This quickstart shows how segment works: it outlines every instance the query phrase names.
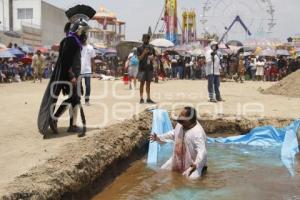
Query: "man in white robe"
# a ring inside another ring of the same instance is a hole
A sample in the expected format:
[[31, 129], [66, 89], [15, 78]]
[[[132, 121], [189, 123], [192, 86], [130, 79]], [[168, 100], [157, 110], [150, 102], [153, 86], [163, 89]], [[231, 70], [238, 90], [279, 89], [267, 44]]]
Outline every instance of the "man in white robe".
[[183, 175], [191, 179], [196, 179], [201, 177], [202, 172], [204, 168], [207, 168], [207, 141], [205, 132], [202, 127], [197, 121], [197, 114], [195, 109], [190, 107], [185, 107], [181, 112], [177, 120], [178, 123], [173, 131], [160, 135], [154, 134], [150, 136], [150, 140], [159, 142], [161, 144], [167, 143], [168, 141], [173, 140], [175, 144], [172, 157], [161, 167], [164, 169], [168, 169], [179, 172]]

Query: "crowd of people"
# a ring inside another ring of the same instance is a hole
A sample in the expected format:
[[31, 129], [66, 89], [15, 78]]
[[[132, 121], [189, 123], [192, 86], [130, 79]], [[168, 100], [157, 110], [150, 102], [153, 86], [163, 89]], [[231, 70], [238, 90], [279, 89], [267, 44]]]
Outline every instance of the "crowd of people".
[[[300, 57], [295, 58], [288, 56], [282, 56], [280, 55], [271, 57], [269, 56], [260, 56], [258, 55], [240, 52], [234, 55], [222, 55], [217, 52], [218, 57], [220, 60], [220, 76], [222, 80], [234, 80], [242, 83], [246, 80], [261, 81], [276, 81], [280, 80], [291, 73], [294, 72], [300, 68]], [[207, 55], [201, 55], [197, 56], [189, 55], [169, 54], [167, 51], [161, 55], [157, 55], [153, 63], [154, 67], [154, 80], [166, 80], [170, 79], [177, 80], [181, 80], [185, 79], [190, 80], [196, 80], [207, 79], [209, 74], [207, 71]], [[138, 75], [138, 65], [136, 55], [136, 48], [134, 48], [132, 53], [129, 56], [125, 66], [125, 72], [128, 72], [129, 81], [134, 80], [134, 88], [136, 85], [136, 79]], [[131, 83], [128, 87], [132, 88]]]
[[[263, 81], [278, 81], [285, 77], [291, 73], [296, 71], [296, 70], [300, 69], [300, 57], [295, 58], [284, 56], [271, 57], [269, 56], [257, 56], [253, 55], [245, 56], [241, 54], [237, 59], [229, 60], [229, 66], [224, 68], [225, 75], [228, 77], [232, 77], [235, 81], [240, 82], [244, 82], [244, 80]], [[238, 62], [233, 62], [236, 60], [238, 59]]]
[[16, 57], [12, 58], [0, 58], [0, 83], [8, 83], [26, 81], [30, 80], [34, 81], [37, 79], [42, 80], [42, 78], [49, 78], [54, 68], [57, 57], [55, 54], [46, 54], [42, 55], [41, 51], [37, 51], [35, 55], [32, 53], [27, 54], [25, 57], [21, 58]]

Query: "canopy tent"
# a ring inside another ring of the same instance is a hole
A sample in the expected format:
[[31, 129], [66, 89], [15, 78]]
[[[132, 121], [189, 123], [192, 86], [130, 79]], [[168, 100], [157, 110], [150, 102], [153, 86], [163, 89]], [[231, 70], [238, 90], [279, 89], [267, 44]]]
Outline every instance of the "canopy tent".
[[229, 49], [219, 49], [219, 53], [221, 53], [223, 55], [232, 55], [234, 53], [233, 50]]
[[[34, 51], [38, 51], [38, 50], [42, 52], [43, 53], [48, 53], [49, 49], [48, 47], [39, 47], [34, 49], [36, 50]], [[51, 47], [50, 46], [50, 48], [51, 48]]]
[[244, 46], [243, 43], [239, 42], [241, 41], [234, 40], [230, 40], [232, 41], [228, 41], [226, 44], [227, 46], [231, 46], [240, 47]]
[[222, 42], [218, 44], [219, 49], [229, 49], [229, 46], [227, 45], [223, 42]]
[[235, 46], [229, 45], [229, 49], [232, 51], [232, 54], [237, 54], [241, 52], [242, 48], [241, 46]]
[[290, 56], [290, 54], [288, 50], [282, 49], [278, 49], [280, 50], [276, 50], [276, 54], [279, 56]]
[[1, 50], [0, 53], [0, 58], [13, 58], [17, 56], [14, 55], [10, 52], [6, 50]]
[[270, 57], [276, 57], [276, 51], [271, 49], [267, 49], [262, 51], [261, 52], [259, 55], [261, 56]]
[[168, 50], [164, 51], [165, 54], [170, 55], [181, 55], [175, 50]]
[[21, 51], [24, 51], [26, 53], [34, 53], [34, 48], [31, 46], [27, 45], [23, 45], [19, 47], [23, 50]]
[[10, 48], [5, 51], [7, 51], [14, 55], [15, 56], [19, 58], [21, 58], [25, 56], [25, 53], [20, 50], [21, 49], [15, 48]]
[[276, 48], [274, 47], [278, 46], [282, 44], [282, 41], [280, 39], [272, 38], [274, 39], [270, 38], [272, 39], [254, 39], [246, 40], [244, 43], [245, 46], [254, 47], [260, 47], [264, 49], [271, 48]]
[[189, 52], [192, 56], [201, 56], [205, 55], [204, 49], [195, 49]]

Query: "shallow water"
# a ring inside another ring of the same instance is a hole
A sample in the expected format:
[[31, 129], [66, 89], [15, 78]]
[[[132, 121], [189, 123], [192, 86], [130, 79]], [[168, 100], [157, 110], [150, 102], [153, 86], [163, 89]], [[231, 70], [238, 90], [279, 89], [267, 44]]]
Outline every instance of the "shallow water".
[[265, 199], [268, 200], [276, 199], [291, 200], [300, 200], [300, 178], [298, 175], [292, 178], [280, 160], [280, 148], [266, 148], [237, 145], [209, 144], [209, 155], [208, 172], [204, 175], [202, 179], [194, 182], [187, 180], [179, 174], [172, 172], [149, 169], [146, 165], [145, 160], [141, 160], [136, 162], [121, 175], [110, 185], [99, 194], [92, 199], [96, 200], [117, 199], [139, 200], [141, 199], [154, 200], [180, 200], [184, 199], [191, 200], [241, 200]]

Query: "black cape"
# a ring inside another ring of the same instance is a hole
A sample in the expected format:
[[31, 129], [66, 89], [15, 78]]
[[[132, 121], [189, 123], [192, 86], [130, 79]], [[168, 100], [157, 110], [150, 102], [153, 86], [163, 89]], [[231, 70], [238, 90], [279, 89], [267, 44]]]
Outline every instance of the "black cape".
[[[40, 107], [37, 121], [39, 132], [44, 135], [45, 135], [49, 127], [50, 122], [51, 118], [54, 113], [52, 113], [57, 102], [59, 94], [62, 90], [64, 94], [69, 94], [69, 87], [66, 85], [58, 84], [59, 81], [69, 81], [75, 76], [70, 68], [74, 65], [74, 60], [79, 56], [80, 58], [80, 52], [81, 50], [74, 37], [66, 37], [60, 42], [59, 56], [47, 87], [44, 94]], [[58, 94], [56, 98], [54, 94]]]

